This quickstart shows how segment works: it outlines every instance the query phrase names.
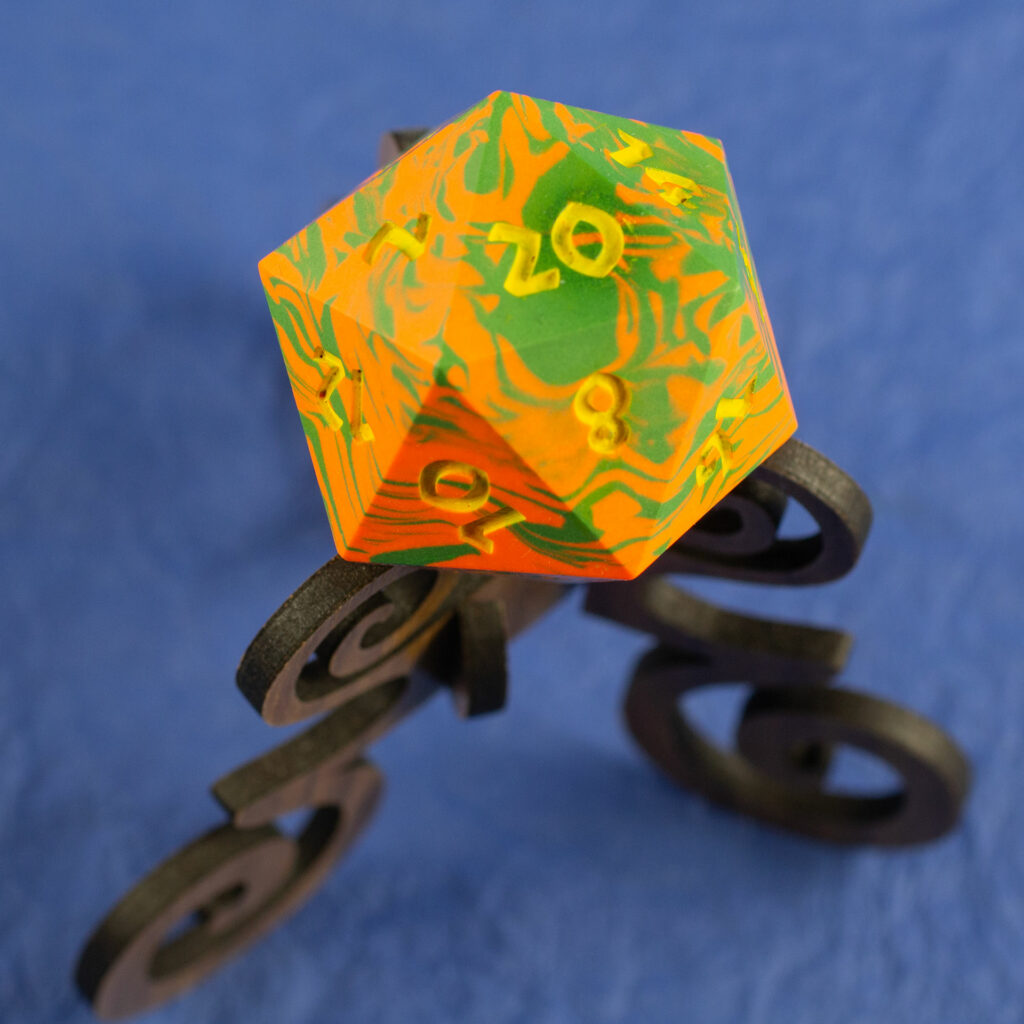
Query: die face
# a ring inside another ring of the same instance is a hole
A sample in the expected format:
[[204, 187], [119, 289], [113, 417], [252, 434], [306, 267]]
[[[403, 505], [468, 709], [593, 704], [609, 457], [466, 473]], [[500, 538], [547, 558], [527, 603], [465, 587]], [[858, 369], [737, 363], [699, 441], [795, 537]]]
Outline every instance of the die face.
[[[600, 578], [633, 578], [794, 432], [796, 423], [720, 144], [710, 138], [498, 92], [416, 145], [260, 265], [340, 553], [357, 560]], [[333, 416], [310, 398], [325, 368], [316, 351], [337, 354], [348, 390]]]
[[621, 570], [602, 547], [601, 538], [572, 516], [561, 501], [486, 420], [482, 420], [457, 388], [439, 384], [428, 395], [389, 470], [388, 478], [368, 508], [353, 547], [370, 553], [370, 561], [470, 569], [501, 565], [503, 569], [563, 577], [585, 569], [593, 575], [617, 576]]
[[321, 230], [315, 225], [261, 263], [266, 290], [299, 414], [338, 550], [352, 551], [353, 541], [371, 498], [381, 488], [390, 464], [401, 447], [405, 431], [403, 421], [409, 410], [416, 410], [432, 385], [431, 369], [389, 338], [343, 312], [340, 304], [319, 298], [310, 268], [323, 266]]

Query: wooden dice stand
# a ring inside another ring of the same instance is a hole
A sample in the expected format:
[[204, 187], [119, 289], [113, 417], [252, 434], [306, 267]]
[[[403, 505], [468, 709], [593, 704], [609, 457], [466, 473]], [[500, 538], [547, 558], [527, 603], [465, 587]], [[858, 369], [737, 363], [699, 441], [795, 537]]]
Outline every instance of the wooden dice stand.
[[[499, 710], [506, 699], [506, 642], [539, 618], [568, 592], [569, 586], [531, 578], [347, 563], [334, 557], [301, 586], [261, 629], [242, 659], [237, 678], [240, 690], [269, 724], [282, 725], [321, 715], [310, 729], [218, 780], [211, 789], [230, 819], [176, 852], [123, 897], [88, 940], [77, 967], [77, 983], [99, 1016], [112, 1019], [151, 1009], [194, 985], [283, 920], [316, 890], [373, 816], [382, 787], [382, 774], [365, 756], [365, 749], [441, 688], [450, 692], [460, 713], [468, 717]], [[839, 579], [855, 565], [871, 523], [871, 509], [861, 489], [830, 461], [799, 441], [791, 439], [635, 581], [587, 584], [586, 611], [651, 635], [656, 644], [639, 660], [627, 691], [624, 717], [635, 739], [661, 771], [685, 788], [731, 809], [818, 839], [897, 846], [934, 840], [955, 825], [969, 786], [969, 766], [952, 740], [935, 725], [893, 704], [831, 685], [847, 659], [852, 637], [843, 632], [752, 617], [725, 610], [682, 590], [669, 578], [686, 574], [773, 585], [806, 585]], [[682, 713], [681, 697], [693, 689], [727, 683], [751, 686], [730, 751], [711, 744]], [[903, 779], [899, 790], [879, 796], [829, 792], [830, 753], [837, 744], [853, 745], [885, 761]], [[799, 502], [817, 522], [817, 533], [794, 540], [777, 536], [786, 504]], [[275, 818], [305, 808], [310, 815], [295, 839], [276, 828]]]

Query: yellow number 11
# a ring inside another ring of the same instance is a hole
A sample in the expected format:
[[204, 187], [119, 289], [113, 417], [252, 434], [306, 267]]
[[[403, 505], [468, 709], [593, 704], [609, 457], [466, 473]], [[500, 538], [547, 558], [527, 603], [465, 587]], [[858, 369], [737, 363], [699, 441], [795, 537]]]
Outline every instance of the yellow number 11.
[[319, 410], [326, 420], [331, 430], [339, 430], [344, 423], [332, 405], [332, 396], [337, 392], [342, 380], [348, 377], [352, 380], [352, 394], [349, 409], [349, 422], [352, 435], [354, 441], [372, 441], [374, 437], [372, 429], [363, 419], [363, 394], [364, 382], [362, 370], [357, 368], [348, 375], [340, 359], [319, 346], [313, 352], [314, 357], [324, 370], [324, 375], [317, 389], [316, 396]]

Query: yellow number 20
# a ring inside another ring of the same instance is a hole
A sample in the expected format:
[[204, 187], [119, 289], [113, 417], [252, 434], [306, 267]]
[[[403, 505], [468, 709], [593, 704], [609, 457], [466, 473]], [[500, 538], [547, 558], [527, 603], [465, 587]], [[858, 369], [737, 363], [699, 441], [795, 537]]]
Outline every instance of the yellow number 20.
[[[624, 235], [621, 225], [612, 215], [594, 206], [570, 200], [560, 212], [551, 229], [551, 244], [556, 255], [565, 266], [585, 276], [600, 278], [609, 275], [621, 258], [624, 248]], [[520, 297], [558, 288], [562, 272], [556, 267], [535, 275], [534, 270], [540, 251], [542, 235], [536, 230], [504, 222], [492, 224], [487, 241], [516, 245], [516, 253], [503, 286], [509, 293]], [[573, 236], [580, 223], [591, 224], [597, 231], [602, 246], [595, 256], [587, 256], [579, 250]]]

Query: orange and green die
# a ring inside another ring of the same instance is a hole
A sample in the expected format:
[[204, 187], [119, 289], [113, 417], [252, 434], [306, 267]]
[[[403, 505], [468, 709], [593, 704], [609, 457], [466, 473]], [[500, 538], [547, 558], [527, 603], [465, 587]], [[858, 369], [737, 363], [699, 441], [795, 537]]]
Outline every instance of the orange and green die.
[[587, 578], [634, 578], [793, 433], [796, 421], [720, 143], [713, 138], [498, 91], [426, 137], [260, 263], [261, 274], [339, 553], [348, 560]]

